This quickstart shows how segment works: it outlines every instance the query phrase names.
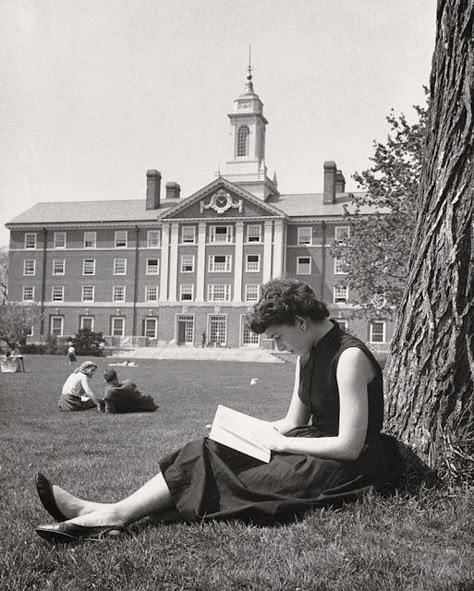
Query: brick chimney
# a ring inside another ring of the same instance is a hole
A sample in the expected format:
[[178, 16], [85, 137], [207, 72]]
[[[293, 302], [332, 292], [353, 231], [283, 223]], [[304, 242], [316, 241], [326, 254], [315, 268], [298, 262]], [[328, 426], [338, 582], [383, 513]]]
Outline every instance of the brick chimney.
[[179, 184], [175, 182], [169, 182], [167, 183], [166, 184], [166, 199], [179, 199], [180, 197], [180, 190], [181, 188]]
[[337, 167], [335, 161], [325, 161], [323, 166], [324, 172], [323, 199], [323, 204], [335, 204], [336, 185]]
[[341, 170], [337, 170], [335, 182], [335, 190], [336, 194], [339, 193], [344, 193], [345, 191], [345, 178]]
[[146, 203], [146, 209], [149, 210], [158, 209], [160, 205], [161, 174], [160, 172], [154, 169], [147, 170], [146, 177], [147, 175]]

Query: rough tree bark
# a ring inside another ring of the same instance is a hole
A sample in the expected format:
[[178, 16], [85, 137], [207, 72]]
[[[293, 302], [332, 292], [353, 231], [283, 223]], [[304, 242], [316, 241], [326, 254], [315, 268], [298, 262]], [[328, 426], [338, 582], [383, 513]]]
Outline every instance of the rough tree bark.
[[431, 467], [437, 468], [445, 461], [447, 433], [472, 443], [474, 432], [474, 299], [473, 165], [474, 53], [473, 40], [474, 0], [439, 0], [437, 10], [437, 29], [430, 84], [431, 103], [428, 123], [425, 160], [422, 168], [417, 225], [410, 260], [410, 272], [407, 286], [399, 311], [386, 372], [389, 427]]

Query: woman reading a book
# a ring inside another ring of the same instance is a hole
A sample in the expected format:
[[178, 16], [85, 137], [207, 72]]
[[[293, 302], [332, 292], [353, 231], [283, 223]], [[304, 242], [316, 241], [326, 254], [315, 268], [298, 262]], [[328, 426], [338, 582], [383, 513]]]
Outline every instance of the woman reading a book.
[[262, 296], [248, 317], [249, 326], [254, 332], [272, 337], [278, 348], [298, 355], [295, 385], [286, 418], [263, 426], [257, 437], [259, 445], [273, 451], [269, 462], [244, 454], [209, 438], [193, 441], [159, 461], [160, 472], [129, 497], [114, 503], [99, 503], [83, 500], [50, 483], [42, 474], [37, 476], [37, 489], [44, 506], [60, 523], [37, 527], [37, 533], [47, 541], [64, 542], [82, 539], [98, 539], [123, 533], [127, 525], [148, 515], [173, 511], [178, 518], [190, 521], [214, 519], [240, 519], [257, 523], [268, 523], [299, 514], [310, 508], [353, 497], [370, 488], [385, 488], [395, 486], [400, 465], [396, 441], [381, 433], [383, 414], [382, 372], [371, 352], [360, 340], [344, 332], [329, 316], [328, 310], [308, 285], [299, 281], [275, 279], [264, 285]]

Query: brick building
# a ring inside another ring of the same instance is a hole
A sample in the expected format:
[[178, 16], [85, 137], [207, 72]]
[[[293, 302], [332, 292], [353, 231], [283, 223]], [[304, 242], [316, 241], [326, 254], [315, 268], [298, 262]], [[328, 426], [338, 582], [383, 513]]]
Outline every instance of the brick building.
[[324, 191], [316, 194], [280, 194], [276, 178], [269, 179], [265, 162], [265, 134], [267, 121], [263, 115], [263, 105], [253, 88], [252, 78], [249, 74], [244, 92], [234, 101], [230, 121], [230, 149], [224, 172], [192, 195], [183, 197], [178, 182], [167, 182], [162, 196], [162, 175], [155, 169], [146, 172], [146, 196], [144, 200], [38, 203], [8, 223], [10, 234], [9, 301], [38, 302], [44, 312], [41, 324], [33, 327], [29, 341], [40, 341], [50, 334], [68, 338], [83, 327], [103, 332], [109, 342], [115, 346], [172, 344], [200, 346], [204, 332], [207, 345], [226, 346], [267, 346], [265, 339], [249, 332], [243, 321], [244, 315], [259, 297], [262, 284], [271, 278], [281, 276], [295, 277], [308, 282], [329, 306], [331, 315], [379, 350], [386, 350], [393, 329], [389, 320], [372, 323], [350, 319], [351, 305], [341, 262], [330, 257], [330, 246], [336, 240], [343, 240], [348, 231], [343, 219], [343, 207], [352, 201], [353, 194], [345, 192], [345, 178], [333, 161], [324, 162]]

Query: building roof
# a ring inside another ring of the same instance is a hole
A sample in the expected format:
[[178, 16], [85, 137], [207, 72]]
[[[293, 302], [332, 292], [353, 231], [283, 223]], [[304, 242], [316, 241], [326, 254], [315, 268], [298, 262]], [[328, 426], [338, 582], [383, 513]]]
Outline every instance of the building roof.
[[[290, 217], [324, 217], [343, 216], [345, 205], [353, 212], [354, 208], [351, 204], [354, 198], [366, 194], [362, 192], [357, 193], [346, 193], [338, 194], [336, 198], [336, 203], [332, 204], [323, 204], [323, 193], [293, 194], [283, 194], [271, 197], [266, 201], [284, 212]], [[374, 214], [374, 208], [366, 206], [361, 206], [360, 213], [365, 214]]]

